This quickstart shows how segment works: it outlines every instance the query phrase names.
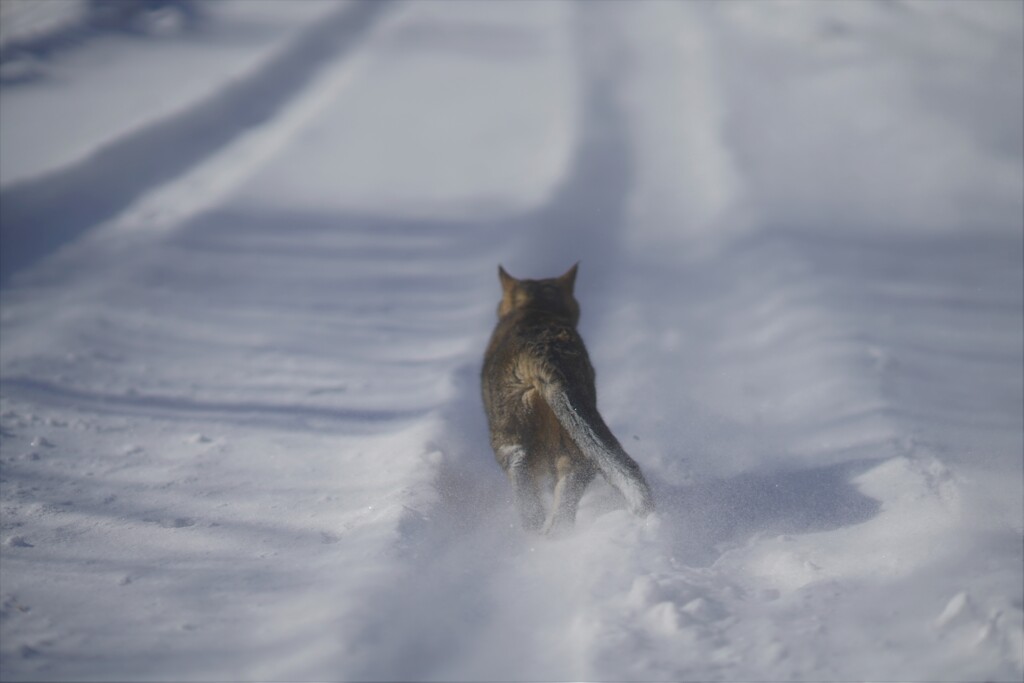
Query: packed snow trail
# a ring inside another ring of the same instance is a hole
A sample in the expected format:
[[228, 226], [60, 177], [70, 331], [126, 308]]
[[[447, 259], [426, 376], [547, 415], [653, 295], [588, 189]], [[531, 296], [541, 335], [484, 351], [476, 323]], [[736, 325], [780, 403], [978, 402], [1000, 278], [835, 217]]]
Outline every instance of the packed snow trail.
[[[1024, 670], [1022, 449], [1024, 445], [1024, 272], [1021, 103], [1024, 19], [1017, 4], [903, 4], [419, 3], [390, 6], [349, 52], [329, 60], [265, 120], [136, 199], [116, 216], [13, 278], [3, 290], [0, 667], [3, 679], [462, 680], [1018, 680]], [[660, 512], [638, 522], [602, 480], [584, 496], [576, 531], [559, 539], [521, 532], [506, 483], [489, 450], [476, 375], [498, 297], [497, 262], [524, 278], [558, 274], [579, 258], [583, 333], [597, 368], [602, 413], [653, 484]], [[984, 107], [958, 105], [965, 91]]]
[[[5, 485], [4, 612], [4, 676], [55, 678], [284, 678], [337, 657], [348, 604], [370, 584], [394, 574], [393, 535], [414, 522], [429, 493], [437, 452], [428, 447], [435, 421], [425, 416], [446, 404], [453, 370], [476, 356], [480, 339], [464, 339], [467, 326], [483, 335], [494, 304], [464, 282], [492, 282], [496, 261], [495, 229], [480, 231], [477, 216], [496, 225], [490, 210], [452, 219], [449, 206], [462, 207], [467, 194], [493, 204], [529, 205], [559, 177], [569, 94], [560, 95], [569, 66], [545, 23], [567, 9], [538, 5], [524, 17], [511, 5], [482, 8], [483, 25], [452, 23], [443, 7], [407, 5], [367, 39], [378, 48], [355, 56], [355, 65], [324, 70], [326, 81], [349, 83], [344, 97], [320, 103], [301, 129], [293, 127], [270, 120], [168, 185], [148, 193], [111, 221], [30, 271], [4, 293], [4, 429]], [[410, 165], [406, 145], [444, 150], [474, 135], [489, 141], [493, 130], [522, 130], [530, 146], [511, 139], [503, 166], [488, 174], [494, 146], [437, 167], [431, 157]], [[410, 127], [402, 113], [410, 87], [449, 88], [452, 66], [478, 86], [419, 107], [422, 128]], [[527, 58], [524, 64], [464, 64], [449, 53], [452, 36], [473, 51], [545, 49], [553, 59]], [[83, 564], [71, 583], [29, 569], [40, 559]], [[406, 143], [374, 150], [379, 167], [352, 150], [380, 140], [365, 135], [369, 125]], [[523, 82], [554, 94], [524, 108], [517, 100]], [[213, 194], [207, 191], [210, 168], [230, 174], [233, 181]], [[366, 190], [387, 190], [383, 207], [365, 206]], [[95, 609], [66, 613], [79, 594], [95, 600]], [[495, 11], [490, 39], [482, 43], [475, 37]], [[37, 355], [39, 324], [46, 328], [47, 349]], [[133, 609], [113, 612], [100, 607], [127, 600]], [[289, 510], [308, 520], [326, 514], [308, 530]], [[278, 152], [273, 164], [265, 164], [268, 141]], [[32, 588], [5, 578], [43, 579]], [[295, 168], [306, 169], [300, 188], [294, 185]], [[420, 46], [404, 56], [395, 45]], [[527, 175], [534, 184], [506, 182]], [[404, 196], [414, 210], [395, 205]]]

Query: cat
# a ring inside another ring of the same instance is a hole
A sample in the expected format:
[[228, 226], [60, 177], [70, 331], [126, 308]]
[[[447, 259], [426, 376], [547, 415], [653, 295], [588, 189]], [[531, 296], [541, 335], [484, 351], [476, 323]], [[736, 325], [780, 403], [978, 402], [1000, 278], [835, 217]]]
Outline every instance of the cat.
[[[498, 309], [498, 321], [486, 351], [481, 374], [482, 393], [494, 454], [509, 478], [522, 523], [527, 530], [548, 533], [573, 526], [580, 498], [598, 471], [622, 494], [631, 512], [642, 517], [654, 510], [651, 492], [637, 463], [627, 454], [597, 411], [595, 373], [577, 326], [581, 309], [573, 294], [578, 264], [560, 277], [540, 280], [516, 279], [499, 266], [502, 296]], [[546, 516], [540, 487], [554, 481], [553, 508]]]

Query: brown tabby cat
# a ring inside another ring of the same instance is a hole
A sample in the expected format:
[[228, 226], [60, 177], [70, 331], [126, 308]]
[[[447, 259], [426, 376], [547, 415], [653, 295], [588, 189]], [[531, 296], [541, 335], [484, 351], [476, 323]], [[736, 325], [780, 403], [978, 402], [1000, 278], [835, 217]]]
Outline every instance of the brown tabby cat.
[[[498, 266], [503, 295], [497, 311], [499, 319], [486, 352], [482, 372], [482, 391], [494, 453], [510, 480], [523, 523], [526, 529], [547, 532], [572, 525], [584, 490], [598, 471], [623, 495], [631, 512], [642, 517], [654, 510], [650, 490], [636, 462], [626, 453], [596, 410], [595, 374], [582, 339], [576, 329], [580, 308], [573, 294], [578, 263], [561, 277], [541, 280], [515, 279]], [[540, 492], [545, 481], [554, 481], [554, 505], [546, 520]]]

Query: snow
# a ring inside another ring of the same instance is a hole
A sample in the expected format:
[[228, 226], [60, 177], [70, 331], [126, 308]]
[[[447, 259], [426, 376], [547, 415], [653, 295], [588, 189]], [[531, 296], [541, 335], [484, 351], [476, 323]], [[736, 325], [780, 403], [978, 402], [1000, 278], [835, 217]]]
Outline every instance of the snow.
[[[0, 82], [0, 277], [0, 679], [9, 680], [1020, 680], [1024, 670], [1024, 4], [1008, 2], [779, 3], [239, 2], [210, 3], [197, 31], [128, 35], [98, 31], [39, 59], [34, 78]], [[637, 521], [603, 480], [586, 493], [574, 532], [553, 539], [523, 533], [488, 442], [477, 375], [498, 299], [497, 263], [519, 277], [557, 276], [578, 259], [582, 330], [597, 369], [601, 412], [651, 481], [659, 512]], [[76, 13], [69, 2], [31, 31], [64, 30]]]
[[[314, 19], [322, 18], [335, 7], [329, 2], [242, 2], [230, 0], [211, 4], [207, 23], [201, 32], [184, 32], [143, 40], [138, 35], [113, 33], [88, 41], [74, 49], [74, 59], [63, 59], [61, 53], [46, 65], [45, 76], [18, 88], [18, 95], [5, 97], [0, 105], [0, 143], [5, 148], [0, 167], [0, 182], [7, 186], [66, 168], [146, 126], [196, 107], [219, 90], [268, 64], [283, 47]], [[75, 116], [69, 118], [67, 107], [73, 104]], [[49, 7], [52, 2], [29, 4]]]

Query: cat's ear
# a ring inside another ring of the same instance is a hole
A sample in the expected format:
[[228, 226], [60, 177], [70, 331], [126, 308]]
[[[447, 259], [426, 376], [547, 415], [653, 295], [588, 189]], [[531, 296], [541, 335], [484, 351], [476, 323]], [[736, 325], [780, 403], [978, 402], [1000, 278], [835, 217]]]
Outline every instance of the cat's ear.
[[507, 273], [500, 264], [498, 270], [499, 278], [503, 291], [507, 292], [513, 288], [517, 283], [518, 281]]
[[558, 278], [559, 284], [571, 294], [574, 290], [574, 286], [578, 268], [580, 262], [576, 262], [565, 274]]

